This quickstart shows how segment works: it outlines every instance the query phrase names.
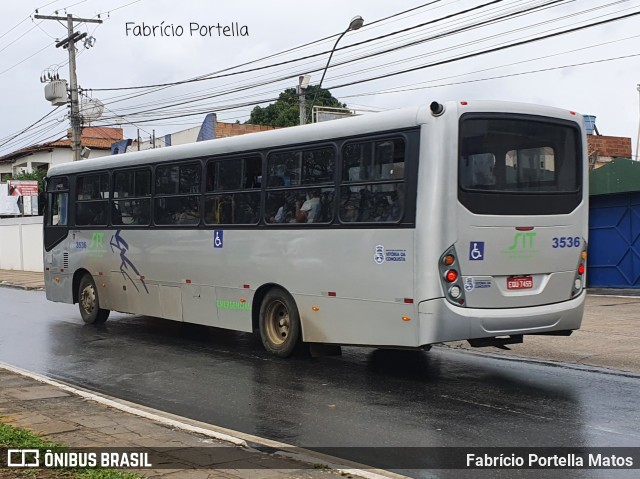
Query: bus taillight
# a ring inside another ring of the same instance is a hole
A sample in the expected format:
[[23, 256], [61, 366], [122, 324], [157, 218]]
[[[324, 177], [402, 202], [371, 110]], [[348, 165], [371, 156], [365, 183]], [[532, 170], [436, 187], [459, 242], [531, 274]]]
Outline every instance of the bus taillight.
[[457, 263], [457, 256], [454, 246], [450, 246], [443, 254], [440, 258], [439, 271], [443, 290], [445, 298], [451, 303], [457, 306], [461, 306], [465, 305], [465, 292], [462, 283], [463, 278], [460, 275], [460, 269]]
[[452, 283], [456, 281], [458, 277], [458, 275], [457, 271], [453, 270], [448, 270], [445, 274], [445, 279], [450, 283]]
[[582, 290], [585, 286], [585, 281], [584, 276], [586, 271], [587, 246], [586, 241], [582, 240], [583, 249], [580, 254], [579, 263], [576, 270], [572, 292], [572, 297], [577, 296]]

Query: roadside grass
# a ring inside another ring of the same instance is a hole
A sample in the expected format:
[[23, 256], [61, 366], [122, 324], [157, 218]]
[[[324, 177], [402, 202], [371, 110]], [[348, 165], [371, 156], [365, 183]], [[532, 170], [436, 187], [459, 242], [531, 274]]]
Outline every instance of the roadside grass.
[[[145, 476], [129, 472], [123, 472], [111, 469], [105, 469], [97, 468], [93, 469], [81, 468], [65, 468], [63, 469], [0, 469], [0, 479], [9, 479], [20, 478], [29, 479], [33, 478], [42, 479], [141, 479]], [[26, 448], [49, 449], [60, 452], [67, 449], [62, 445], [44, 440], [35, 434], [27, 430], [7, 425], [0, 422], [0, 448], [15, 448], [19, 449]]]

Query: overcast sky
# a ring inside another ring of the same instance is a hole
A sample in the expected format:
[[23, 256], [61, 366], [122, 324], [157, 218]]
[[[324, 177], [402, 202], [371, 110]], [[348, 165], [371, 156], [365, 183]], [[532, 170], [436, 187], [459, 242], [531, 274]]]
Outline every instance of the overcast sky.
[[[297, 83], [297, 75], [311, 72], [311, 84], [318, 84], [332, 46], [356, 14], [366, 19], [361, 30], [349, 32], [339, 41], [339, 48], [383, 36], [389, 36], [335, 52], [323, 86], [354, 109], [379, 111], [439, 100], [507, 100], [549, 105], [595, 115], [600, 134], [631, 137], [635, 149], [639, 121], [640, 45], [640, 15], [540, 41], [429, 67], [431, 63], [440, 62], [630, 14], [640, 13], [640, 0], [611, 1], [581, 0], [459, 0], [387, 2], [370, 0], [307, 2], [288, 0], [228, 2], [197, 0], [69, 0], [25, 2], [4, 2], [0, 23], [0, 78], [4, 113], [0, 118], [0, 154], [65, 135], [68, 124], [66, 106], [55, 110], [45, 99], [40, 76], [48, 71], [68, 80], [68, 53], [54, 44], [67, 36], [65, 23], [31, 18], [38, 8], [40, 14], [95, 18], [99, 14], [104, 24], [78, 24], [76, 29], [96, 38], [93, 48], [78, 45], [77, 78], [87, 95], [101, 100], [107, 108], [95, 125], [121, 124], [130, 138], [140, 128], [143, 139], [199, 125], [207, 111], [217, 111], [219, 121], [246, 121], [252, 105], [238, 106], [275, 98], [280, 91]], [[146, 86], [176, 82], [212, 74], [217, 78], [158, 89], [112, 90], [116, 88]], [[50, 112], [46, 119], [14, 140], [8, 140]], [[244, 73], [240, 71], [282, 62], [287, 64]], [[155, 28], [155, 35], [140, 36], [143, 25]], [[517, 13], [521, 15], [497, 22], [497, 18]], [[525, 11], [545, 4], [538, 12]], [[302, 56], [317, 55], [299, 62]], [[370, 56], [394, 48], [392, 52]]]

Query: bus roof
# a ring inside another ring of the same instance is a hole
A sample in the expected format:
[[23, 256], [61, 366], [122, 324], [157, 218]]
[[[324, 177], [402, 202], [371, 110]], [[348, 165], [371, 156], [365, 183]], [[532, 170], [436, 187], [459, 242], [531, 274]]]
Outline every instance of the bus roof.
[[[58, 165], [49, 169], [48, 176], [68, 174], [119, 167], [127, 167], [188, 158], [196, 158], [270, 148], [276, 148], [294, 144], [336, 139], [358, 135], [415, 127], [427, 122], [431, 117], [428, 105], [424, 104], [419, 106], [393, 110], [384, 112], [301, 126], [297, 126], [205, 141], [109, 156]], [[455, 110], [523, 113], [569, 119], [582, 124], [582, 117], [566, 110], [530, 104], [500, 101], [471, 101], [467, 102], [445, 102], [447, 111]]]
[[204, 157], [208, 156], [279, 147], [307, 142], [327, 140], [376, 132], [414, 127], [419, 125], [418, 116], [422, 108], [426, 114], [426, 104], [421, 107], [413, 107], [319, 123], [272, 130], [187, 144], [127, 153], [114, 156], [106, 156], [94, 159], [57, 165], [49, 169], [48, 176], [50, 176], [118, 167], [133, 166], [179, 159]]

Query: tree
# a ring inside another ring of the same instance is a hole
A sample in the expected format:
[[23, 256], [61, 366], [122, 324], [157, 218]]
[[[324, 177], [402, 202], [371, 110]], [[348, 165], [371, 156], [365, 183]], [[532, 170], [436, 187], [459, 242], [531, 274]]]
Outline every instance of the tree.
[[[264, 108], [257, 106], [252, 110], [251, 115], [247, 123], [260, 125], [285, 127], [290, 126], [294, 126], [299, 124], [299, 99], [295, 88], [290, 88], [279, 94], [278, 100]], [[315, 106], [326, 106], [331, 107], [346, 108], [346, 104], [344, 104], [332, 96], [329, 90], [310, 85], [306, 90], [306, 101], [308, 114], [310, 114], [311, 102]]]

